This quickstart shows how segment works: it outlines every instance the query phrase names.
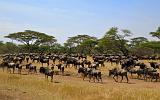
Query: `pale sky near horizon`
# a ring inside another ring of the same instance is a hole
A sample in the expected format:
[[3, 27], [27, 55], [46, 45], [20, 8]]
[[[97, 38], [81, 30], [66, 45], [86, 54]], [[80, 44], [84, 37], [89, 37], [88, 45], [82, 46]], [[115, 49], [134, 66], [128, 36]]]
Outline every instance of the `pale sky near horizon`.
[[129, 29], [133, 33], [133, 37], [143, 36], [149, 39], [155, 39], [150, 37], [149, 32], [154, 31], [160, 26], [160, 12], [159, 14], [160, 6], [160, 0], [0, 0], [0, 41], [12, 41], [9, 39], [2, 38], [10, 33], [27, 30], [32, 30], [42, 32], [55, 36], [59, 43], [64, 43], [68, 37], [74, 36], [80, 34], [86, 34], [100, 38], [104, 35], [107, 30], [112, 27], [117, 27], [121, 29]]

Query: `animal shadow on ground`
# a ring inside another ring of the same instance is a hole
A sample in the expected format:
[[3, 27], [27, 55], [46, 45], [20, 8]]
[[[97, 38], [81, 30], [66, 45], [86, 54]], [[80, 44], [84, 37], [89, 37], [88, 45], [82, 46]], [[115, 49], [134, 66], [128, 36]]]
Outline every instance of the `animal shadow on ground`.
[[54, 83], [61, 83], [58, 81], [54, 81]]

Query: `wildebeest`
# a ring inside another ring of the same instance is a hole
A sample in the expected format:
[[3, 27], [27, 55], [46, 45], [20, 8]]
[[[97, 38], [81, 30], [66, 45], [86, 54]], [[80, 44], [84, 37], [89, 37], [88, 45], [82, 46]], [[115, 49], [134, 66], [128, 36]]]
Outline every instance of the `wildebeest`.
[[15, 63], [8, 63], [7, 68], [7, 72], [8, 70], [11, 74], [11, 68], [13, 70], [13, 74], [14, 73], [16, 65]]
[[0, 66], [3, 70], [4, 73], [5, 66], [6, 68], [8, 66], [8, 62], [7, 61], [3, 61], [0, 65]]
[[49, 58], [44, 57], [45, 56], [40, 57], [40, 61], [43, 67], [43, 63], [47, 63], [47, 66], [49, 66]]
[[146, 82], [149, 78], [152, 82], [153, 79], [155, 79], [156, 83], [158, 79], [160, 79], [159, 73], [157, 72], [148, 72], [146, 76]]
[[[123, 69], [119, 69], [115, 68], [111, 70], [109, 70], [109, 76], [113, 75], [113, 79], [117, 82], [118, 82], [118, 76], [121, 76], [122, 78], [120, 82], [122, 82], [124, 76], [125, 76], [127, 80], [127, 84], [129, 80], [128, 78], [127, 71]], [[117, 77], [117, 80], [114, 78]]]
[[37, 73], [37, 67], [35, 66], [31, 63], [27, 64], [26, 65], [26, 69], [28, 69], [28, 74], [31, 72]]
[[[83, 65], [87, 65], [87, 67], [90, 67], [91, 63], [92, 62], [86, 59], [84, 60], [82, 60]], [[83, 67], [83, 66], [82, 65], [82, 67]]]
[[27, 64], [29, 61], [29, 56], [27, 56], [26, 58]]
[[138, 77], [138, 79], [141, 78], [147, 81], [148, 76], [149, 76], [153, 73], [158, 71], [152, 68], [148, 68], [140, 69], [142, 68], [138, 69], [136, 73], [137, 73]]
[[82, 73], [83, 75], [83, 80], [86, 79], [84, 78], [88, 76], [89, 78], [89, 83], [93, 77], [93, 79], [94, 83], [95, 81], [95, 79], [99, 82], [100, 79], [102, 83], [102, 77], [100, 76], [102, 76], [100, 71], [93, 68], [89, 68], [81, 67], [78, 69], [78, 73]]
[[45, 74], [45, 78], [49, 79], [48, 78], [49, 75], [51, 78], [51, 82], [53, 82], [53, 78], [54, 72], [53, 67], [51, 67], [51, 71], [48, 67], [40, 67], [40, 73], [41, 73]]
[[61, 63], [57, 65], [56, 65], [62, 74], [64, 74], [64, 72], [65, 64], [61, 64]]
[[151, 67], [155, 69], [160, 67], [160, 63], [159, 65], [157, 62], [149, 62]]
[[102, 75], [100, 71], [94, 68], [92, 68], [88, 71], [89, 79], [89, 83], [93, 77], [93, 81], [95, 82], [95, 79], [99, 82], [100, 79], [102, 83]]
[[80, 67], [78, 70], [78, 73], [82, 73], [83, 75], [83, 79], [84, 81], [85, 77], [87, 77], [89, 69], [84, 67]]
[[36, 62], [34, 61], [37, 60], [37, 64], [38, 63], [40, 59], [39, 56], [31, 56], [32, 62]]
[[77, 61], [78, 63], [78, 59], [77, 59], [74, 57], [68, 57], [65, 62], [66, 64], [66, 68], [68, 65], [69, 67], [71, 63], [73, 67], [73, 64], [75, 67], [76, 63]]
[[120, 61], [121, 67], [123, 69], [128, 69], [136, 64], [136, 61], [131, 58], [127, 58], [129, 59], [125, 59]]

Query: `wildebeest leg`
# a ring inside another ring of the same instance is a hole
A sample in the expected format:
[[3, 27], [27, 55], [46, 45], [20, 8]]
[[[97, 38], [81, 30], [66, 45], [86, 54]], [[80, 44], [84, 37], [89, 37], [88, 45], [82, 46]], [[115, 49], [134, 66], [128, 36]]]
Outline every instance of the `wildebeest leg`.
[[121, 77], [122, 77], [121, 81], [122, 83], [123, 78], [123, 74]]
[[48, 74], [47, 76], [47, 81], [48, 79]]
[[97, 75], [97, 78], [96, 78], [99, 83], [99, 77]]
[[139, 79], [140, 75], [141, 74], [137, 73], [137, 79]]
[[84, 73], [83, 76], [83, 80], [84, 80], [86, 75]]
[[127, 84], [129, 80], [127, 75], [125, 76], [127, 80]]
[[13, 73], [14, 75], [15, 68], [14, 66], [13, 69]]
[[[115, 79], [115, 75], [114, 74], [113, 79], [116, 81], [114, 82], [119, 82]], [[117, 75], [117, 77], [118, 77], [118, 76]]]
[[34, 73], [37, 73], [37, 69], [35, 65], [33, 71], [34, 69]]
[[53, 75], [51, 75], [51, 82], [53, 82]]
[[11, 75], [11, 70], [12, 72], [11, 68], [8, 68], [8, 71]]
[[151, 80], [152, 82], [153, 76], [147, 76], [146, 74], [145, 81], [148, 81], [148, 78], [150, 82]]
[[95, 78], [97, 77], [93, 76], [93, 80], [95, 83]]
[[91, 80], [91, 75], [89, 75], [89, 83]]
[[150, 75], [151, 81], [151, 83], [154, 78], [154, 75], [152, 75], [151, 77]]
[[133, 78], [133, 73], [131, 71], [131, 78]]
[[102, 77], [100, 76], [101, 84], [102, 82]]
[[20, 70], [20, 75], [22, 72], [22, 67]]

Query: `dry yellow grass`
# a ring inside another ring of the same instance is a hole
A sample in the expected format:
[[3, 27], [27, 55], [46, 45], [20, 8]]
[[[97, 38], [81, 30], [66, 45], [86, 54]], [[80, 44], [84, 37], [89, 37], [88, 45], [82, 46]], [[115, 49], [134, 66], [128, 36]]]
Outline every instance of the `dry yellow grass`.
[[[44, 78], [44, 75], [38, 74], [22, 75], [14, 74], [10, 74], [6, 73], [6, 69], [4, 73], [0, 68], [0, 100], [160, 100], [160, 87], [159, 82], [155, 83], [156, 82], [144, 82], [143, 80], [131, 79], [130, 80], [130, 84], [124, 83], [118, 83], [114, 82], [112, 78], [108, 78], [107, 76], [103, 76], [103, 84], [99, 83], [92, 83], [94, 82], [89, 83], [87, 80], [85, 81], [82, 80], [79, 75], [75, 74], [78, 72], [73, 68], [68, 68], [66, 71], [74, 74], [71, 76], [64, 76], [58, 75], [54, 76], [54, 82], [52, 83]], [[100, 69], [103, 71], [103, 75], [106, 75], [108, 69], [111, 68], [110, 64], [106, 63], [106, 67]], [[38, 66], [40, 66], [39, 63]]]
[[87, 81], [83, 81], [79, 78], [72, 78], [63, 76], [55, 76], [54, 81], [53, 83], [50, 82], [44, 79], [45, 78], [41, 75], [26, 75], [28, 76], [22, 75], [16, 75], [0, 72], [0, 99], [3, 100], [159, 100], [160, 94], [159, 95], [160, 89], [159, 91], [160, 88], [157, 83], [148, 83], [137, 82], [140, 84], [136, 84], [116, 83], [114, 82], [109, 79], [104, 84], [96, 83], [90, 83]]

